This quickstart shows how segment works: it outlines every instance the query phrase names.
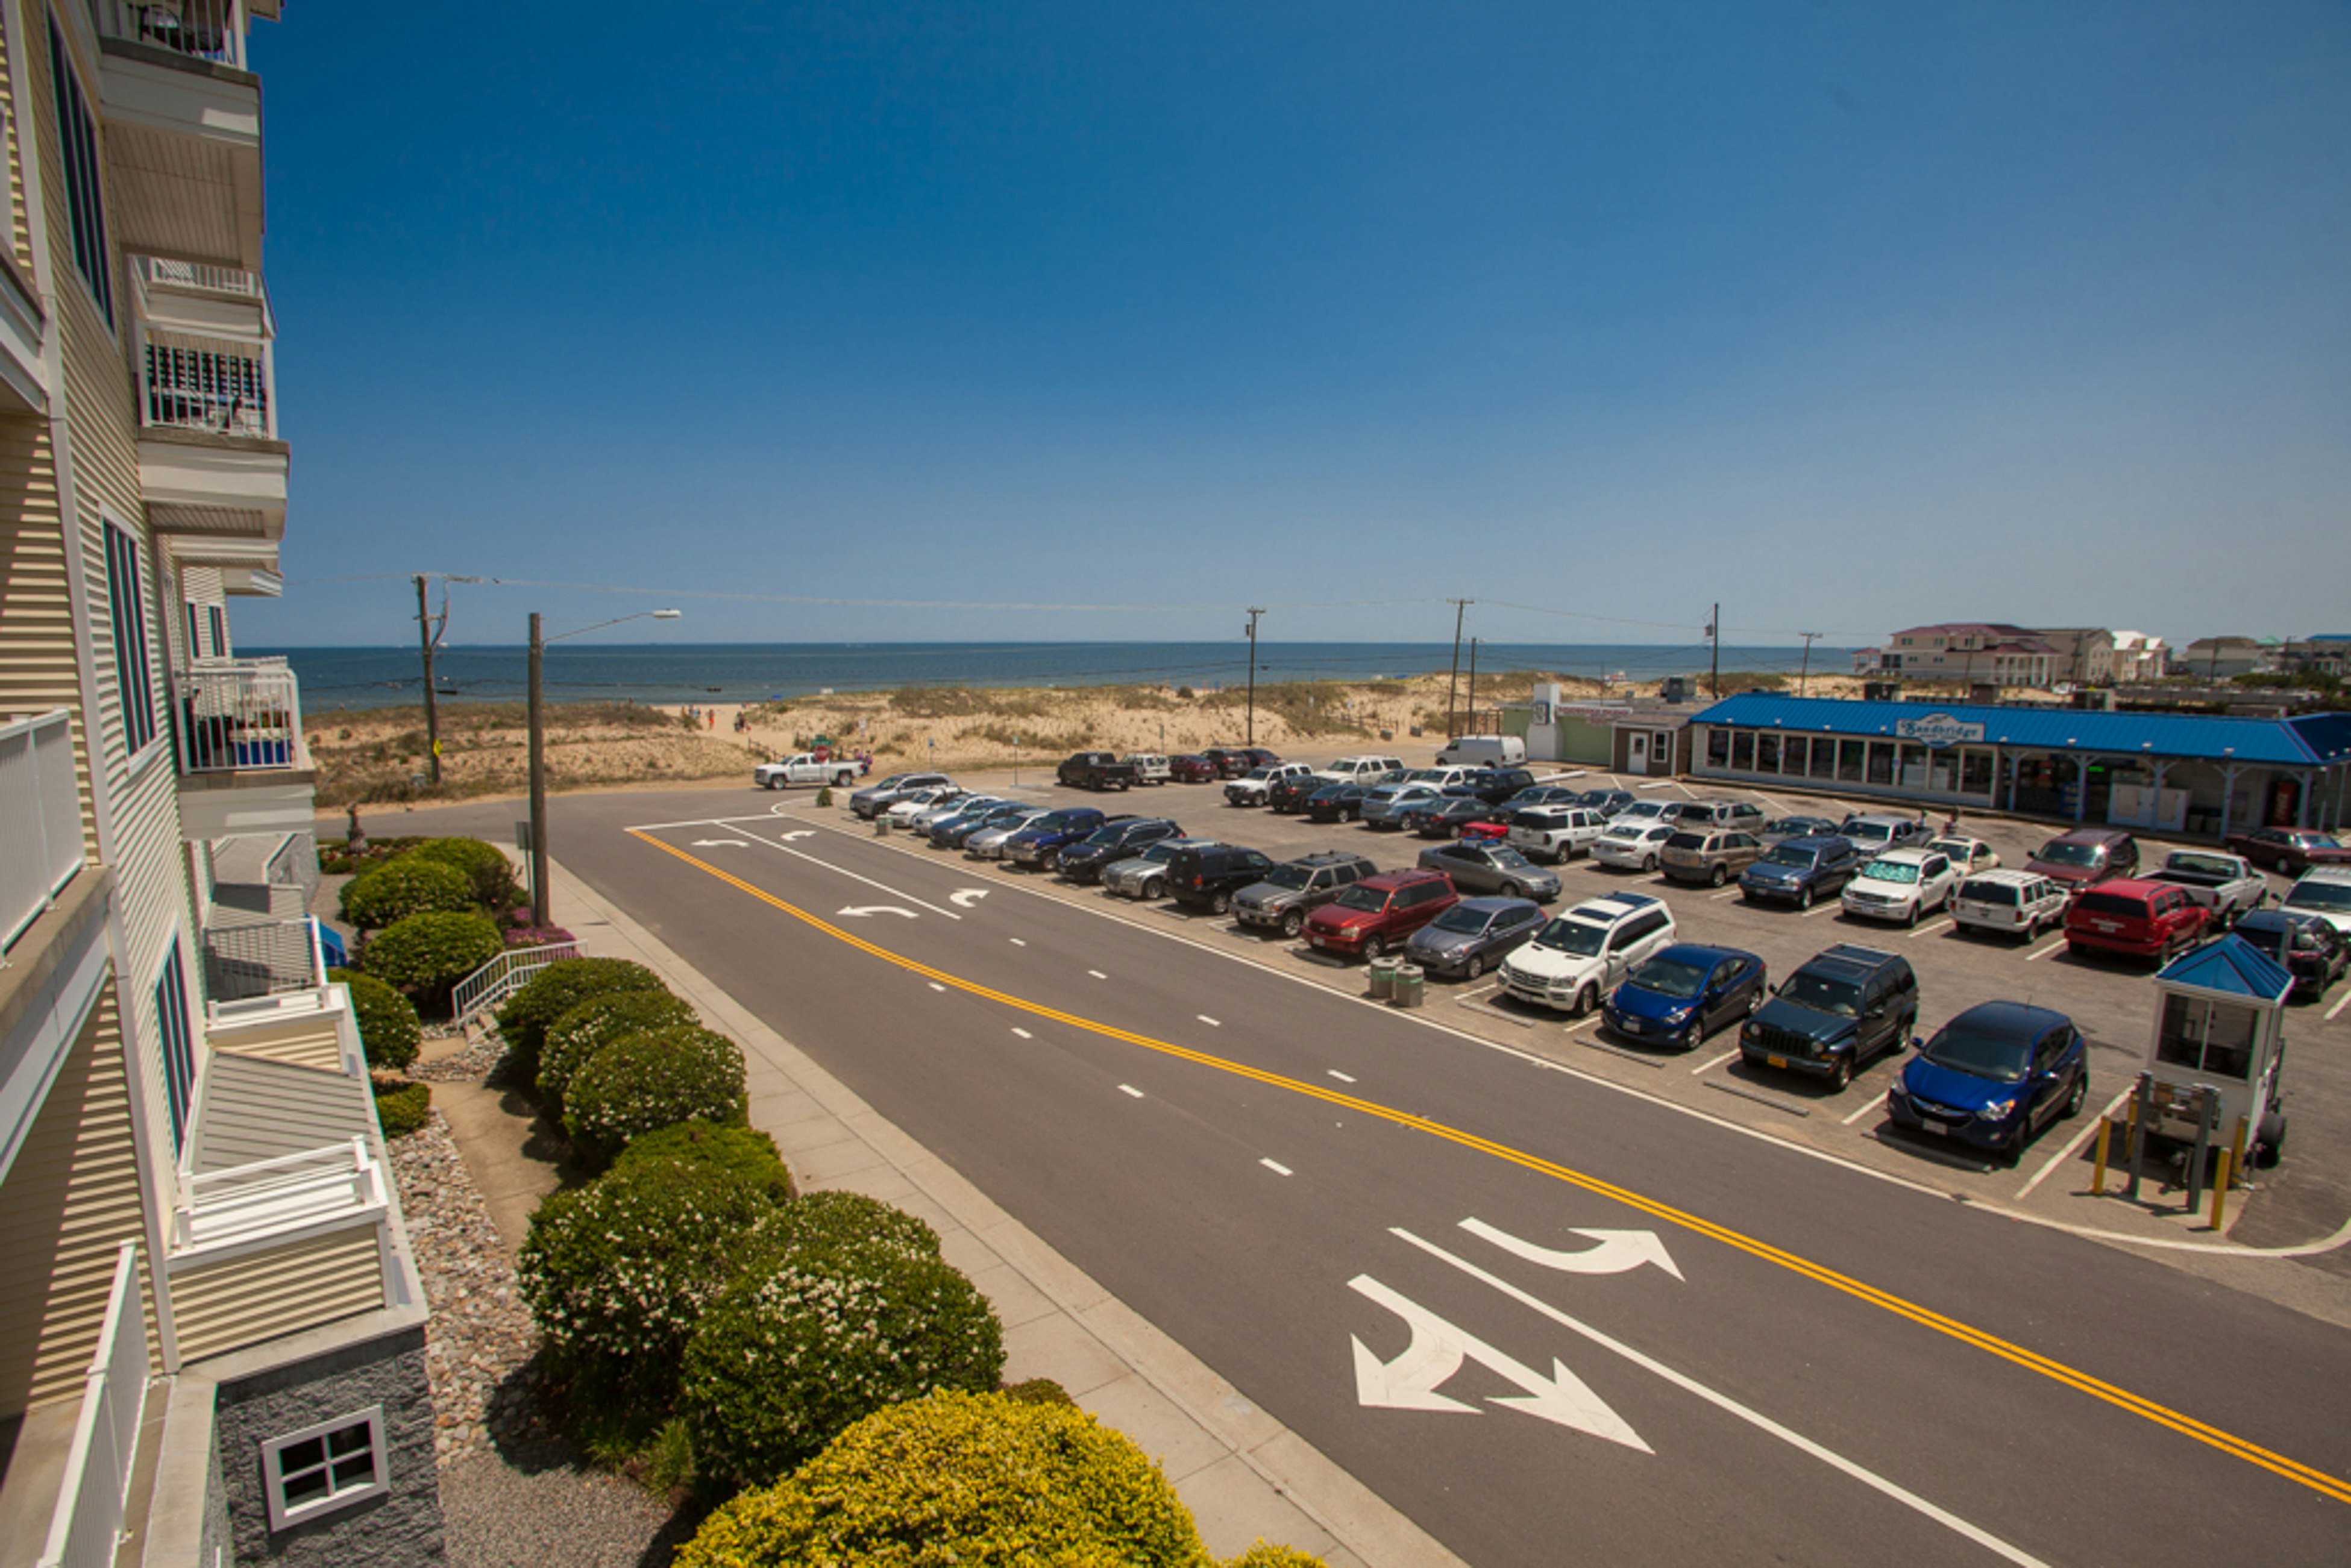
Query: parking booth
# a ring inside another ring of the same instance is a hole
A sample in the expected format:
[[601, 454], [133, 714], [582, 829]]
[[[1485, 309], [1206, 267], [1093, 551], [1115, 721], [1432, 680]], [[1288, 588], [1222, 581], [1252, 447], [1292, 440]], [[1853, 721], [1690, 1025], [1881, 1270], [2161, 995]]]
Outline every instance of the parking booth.
[[2135, 1184], [2149, 1135], [2169, 1139], [2188, 1151], [2188, 1181], [2193, 1207], [2211, 1150], [2228, 1150], [2231, 1176], [2250, 1156], [2264, 1166], [2273, 1165], [2282, 1153], [2287, 1125], [2280, 1103], [2284, 1019], [2292, 974], [2239, 936], [2230, 934], [2168, 964], [2154, 978], [2158, 1006], [2145, 1068], [2138, 1077], [2131, 1154]]

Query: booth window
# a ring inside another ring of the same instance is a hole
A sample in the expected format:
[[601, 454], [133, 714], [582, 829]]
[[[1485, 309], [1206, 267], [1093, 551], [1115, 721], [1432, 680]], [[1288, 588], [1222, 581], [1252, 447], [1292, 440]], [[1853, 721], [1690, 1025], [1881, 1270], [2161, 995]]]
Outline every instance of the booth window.
[[2165, 997], [2158, 1043], [2158, 1061], [2189, 1069], [2205, 1075], [2243, 1081], [2248, 1077], [2259, 1013], [2250, 1006], [2170, 993]]
[[388, 1490], [382, 1408], [380, 1405], [268, 1440], [262, 1447], [270, 1528], [277, 1531]]

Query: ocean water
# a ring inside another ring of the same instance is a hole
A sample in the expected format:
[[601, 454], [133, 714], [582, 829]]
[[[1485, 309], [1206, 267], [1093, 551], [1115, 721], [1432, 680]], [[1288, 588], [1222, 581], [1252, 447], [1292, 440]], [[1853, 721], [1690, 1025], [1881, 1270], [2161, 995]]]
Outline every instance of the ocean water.
[[[545, 683], [549, 700], [631, 700], [641, 703], [739, 702], [817, 694], [921, 685], [1025, 686], [1169, 684], [1206, 689], [1244, 683], [1249, 667], [1247, 643], [1219, 643], [557, 644], [547, 651]], [[364, 709], [415, 703], [423, 688], [419, 652], [411, 647], [250, 648], [240, 652], [286, 656], [298, 677], [306, 710]], [[1476, 654], [1479, 682], [1534, 670], [1642, 681], [1707, 670], [1709, 654], [1701, 645], [1480, 643]], [[1258, 681], [1364, 680], [1447, 670], [1454, 656], [1452, 643], [1259, 643]], [[527, 650], [520, 646], [456, 646], [436, 652], [434, 674], [444, 698], [515, 702], [526, 694]], [[1799, 647], [1724, 647], [1723, 670], [1796, 673], [1803, 654]], [[1841, 674], [1851, 668], [1847, 651], [1814, 646], [1811, 669]], [[1520, 682], [1507, 695], [1522, 698]]]

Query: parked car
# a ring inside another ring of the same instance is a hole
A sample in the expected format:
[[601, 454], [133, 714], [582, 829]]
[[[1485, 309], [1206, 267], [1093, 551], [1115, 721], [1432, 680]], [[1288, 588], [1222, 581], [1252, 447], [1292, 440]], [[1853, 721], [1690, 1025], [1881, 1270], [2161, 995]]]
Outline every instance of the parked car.
[[1677, 831], [1669, 824], [1646, 821], [1627, 822], [1620, 819], [1590, 845], [1593, 862], [1614, 868], [1652, 872], [1658, 868], [1663, 846]]
[[1761, 856], [1763, 846], [1753, 833], [1705, 827], [1696, 829], [1678, 824], [1659, 851], [1660, 868], [1668, 879], [1687, 883], [1704, 883], [1719, 887], [1740, 874]]
[[1217, 762], [1200, 754], [1177, 754], [1168, 759], [1170, 781], [1186, 783], [1208, 783], [1216, 781], [1220, 777]]
[[2047, 841], [2036, 851], [2025, 868], [2064, 884], [2072, 894], [2110, 879], [2136, 875], [2140, 855], [2135, 836], [2121, 830], [2085, 828], [2074, 830]]
[[1816, 955], [1771, 990], [1771, 997], [1741, 1030], [1739, 1045], [1749, 1067], [1790, 1071], [1829, 1079], [1840, 1092], [1878, 1055], [1900, 1051], [1916, 1025], [1919, 1004], [1917, 979], [1909, 963], [1899, 956], [1856, 945], [1837, 944]]
[[961, 848], [967, 845], [970, 838], [985, 829], [1003, 826], [1019, 821], [1027, 813], [1040, 811], [1044, 809], [1030, 803], [1005, 802], [992, 807], [976, 808], [967, 813], [956, 814], [935, 823], [929, 833], [934, 848]]
[[1434, 839], [1456, 839], [1472, 823], [1493, 822], [1506, 833], [1506, 826], [1496, 821], [1496, 807], [1473, 796], [1455, 796], [1413, 808], [1405, 816], [1405, 824], [1420, 837]]
[[1266, 792], [1264, 803], [1269, 810], [1276, 814], [1297, 814], [1302, 812], [1306, 801], [1319, 789], [1330, 787], [1330, 782], [1312, 773], [1302, 772], [1295, 776], [1274, 780]]
[[1667, 822], [1666, 813], [1669, 803], [1651, 798], [1635, 798], [1610, 814], [1611, 824], [1659, 824]]
[[1122, 860], [1128, 859], [1153, 843], [1182, 836], [1182, 829], [1171, 820], [1132, 818], [1105, 823], [1081, 841], [1067, 845], [1060, 851], [1058, 868], [1061, 875], [1081, 884], [1098, 881], [1105, 869]]
[[963, 847], [968, 858], [999, 861], [1005, 857], [1008, 843], [1013, 835], [1050, 812], [1050, 808], [1040, 805], [1024, 805], [999, 820], [993, 818], [965, 839]]
[[1464, 892], [1488, 893], [1507, 898], [1527, 898], [1540, 904], [1558, 899], [1563, 887], [1558, 874], [1535, 865], [1514, 848], [1505, 843], [1457, 842], [1436, 846], [1422, 852], [1417, 863], [1423, 868], [1445, 873]]
[[999, 798], [962, 792], [951, 798], [937, 801], [914, 818], [909, 831], [928, 837], [941, 822], [963, 816], [982, 812], [1010, 803]]
[[1963, 928], [2021, 936], [2028, 940], [2045, 928], [2063, 926], [2070, 894], [2064, 885], [2035, 872], [1997, 869], [1964, 879], [1953, 899], [1949, 909], [1956, 925]]
[[1578, 804], [1582, 793], [1571, 787], [1536, 784], [1521, 789], [1499, 804], [1504, 810], [1516, 810], [1549, 807], [1569, 807]]
[[1151, 843], [1132, 858], [1113, 862], [1102, 870], [1100, 880], [1105, 890], [1117, 895], [1149, 903], [1165, 896], [1167, 889], [1167, 866], [1178, 853], [1192, 849], [1213, 847], [1214, 841], [1172, 838]]
[[2304, 999], [2316, 1000], [2351, 967], [2351, 943], [2330, 924], [2317, 915], [2280, 909], [2254, 911], [2244, 915], [2236, 925], [2234, 933], [2289, 970], [2295, 979], [2294, 997]]
[[1234, 894], [1263, 878], [1277, 863], [1260, 851], [1230, 845], [1218, 844], [1179, 852], [1168, 862], [1166, 883], [1168, 892], [1179, 904], [1206, 908], [1219, 915], [1229, 912]]
[[1565, 863], [1580, 850], [1587, 849], [1607, 831], [1606, 819], [1595, 809], [1570, 805], [1555, 805], [1514, 810], [1510, 819], [1508, 841], [1537, 862]]
[[1119, 761], [1133, 767], [1137, 782], [1147, 785], [1160, 785], [1169, 782], [1171, 776], [1170, 758], [1165, 755], [1145, 753], [1123, 755]]
[[2206, 909], [2215, 928], [2231, 926], [2242, 914], [2263, 907], [2272, 896], [2266, 878], [2241, 856], [2202, 851], [2172, 851], [2160, 867], [2141, 879], [2183, 888], [2191, 900]]
[[2314, 865], [2351, 865], [2351, 847], [2346, 847], [2333, 835], [2320, 831], [2280, 827], [2262, 827], [2228, 834], [2224, 847], [2248, 860], [2291, 876], [2298, 876]]
[[1311, 912], [1334, 899], [1348, 887], [1377, 873], [1377, 865], [1365, 856], [1335, 851], [1321, 852], [1275, 866], [1259, 881], [1241, 889], [1233, 898], [1232, 910], [1240, 924], [1252, 927], [1279, 930], [1288, 936], [1299, 936]]
[[1769, 847], [1740, 875], [1740, 885], [1743, 897], [1750, 902], [1780, 902], [1808, 910], [1818, 898], [1840, 893], [1864, 862], [1856, 848], [1840, 834], [1791, 837]]
[[1436, 784], [1416, 781], [1378, 786], [1363, 798], [1356, 814], [1362, 822], [1375, 829], [1389, 830], [1401, 827], [1400, 814], [1421, 802], [1440, 799], [1441, 791]]
[[1533, 904], [1522, 899], [1484, 896], [1461, 899], [1413, 934], [1405, 946], [1405, 960], [1446, 978], [1473, 980], [1534, 936], [1543, 922], [1541, 911]]
[[1509, 842], [1510, 830], [1507, 822], [1499, 819], [1501, 813], [1495, 811], [1460, 825], [1458, 831], [1458, 841], [1474, 843], [1505, 843]]
[[1989, 843], [1978, 838], [1963, 835], [1950, 835], [1931, 839], [1925, 847], [1944, 854], [1961, 878], [2000, 867], [2001, 858]]
[[850, 803], [852, 813], [869, 821], [908, 791], [950, 784], [951, 780], [945, 773], [902, 773], [890, 776], [852, 795]]
[[1630, 790], [1612, 788], [1596, 788], [1582, 791], [1574, 797], [1573, 804], [1598, 811], [1604, 817], [1613, 818], [1633, 805], [1637, 799]]
[[1854, 842], [1863, 855], [1873, 855], [1889, 850], [1914, 847], [1927, 842], [1933, 835], [1921, 819], [1892, 815], [1858, 813], [1847, 816], [1837, 831]]
[[2065, 1014], [2013, 1001], [1991, 1001], [1973, 1006], [1951, 1019], [1919, 1049], [1886, 1096], [1888, 1116], [1898, 1127], [1961, 1141], [2016, 1159], [2041, 1125], [2078, 1113], [2089, 1094], [2086, 1051], [2083, 1038]]
[[2325, 866], [2314, 868], [2300, 877], [2283, 898], [2283, 907], [2290, 911], [2317, 915], [2333, 925], [2338, 933], [2351, 936], [2351, 870]]
[[1228, 803], [1237, 806], [1252, 806], [1262, 805], [1272, 784], [1280, 779], [1306, 778], [1311, 772], [1304, 763], [1264, 764], [1251, 769], [1245, 775], [1226, 784], [1224, 792]]
[[1302, 803], [1302, 813], [1319, 823], [1358, 820], [1365, 799], [1374, 787], [1361, 783], [1325, 783], [1309, 795]]
[[1957, 891], [1959, 878], [1947, 857], [1928, 849], [1902, 849], [1883, 852], [1863, 865], [1840, 895], [1847, 917], [1894, 921], [1915, 926], [1923, 916], [1946, 910]]
[[1767, 821], [1757, 834], [1769, 844], [1807, 837], [1841, 836], [1841, 824], [1835, 820], [1813, 815], [1792, 815]]
[[1718, 1027], [1753, 1015], [1765, 998], [1766, 970], [1762, 958], [1744, 950], [1690, 944], [1677, 944], [1665, 948], [1630, 970], [1607, 996], [1603, 1008], [1604, 1026], [1625, 1037], [1692, 1049]]
[[859, 773], [856, 760], [829, 756], [821, 760], [812, 752], [803, 752], [778, 761], [758, 765], [754, 770], [754, 786], [771, 790], [799, 784], [844, 788], [853, 782]]
[[1107, 751], [1079, 752], [1061, 763], [1056, 768], [1056, 782], [1063, 787], [1084, 789], [1099, 791], [1131, 789], [1140, 779], [1135, 766]]
[[1054, 867], [1063, 848], [1077, 844], [1110, 821], [1102, 811], [1092, 808], [1064, 808], [1050, 811], [1021, 827], [1007, 838], [1001, 858], [1011, 863], [1050, 869]]
[[1499, 805], [1536, 786], [1534, 773], [1523, 768], [1494, 768], [1479, 770], [1460, 786], [1489, 805]]
[[1455, 765], [1426, 768], [1409, 770], [1400, 781], [1426, 783], [1448, 793], [1459, 789], [1483, 769], [1473, 766]]
[[2137, 878], [2114, 878], [2076, 894], [2064, 919], [2067, 947], [2070, 954], [2100, 953], [2163, 960], [2198, 943], [2211, 918], [2207, 910], [2194, 902], [2183, 888]]
[[1230, 779], [1245, 777], [1252, 768], [1278, 763], [1282, 759], [1272, 751], [1260, 747], [1209, 747], [1200, 754], [1217, 766], [1220, 779]]
[[1419, 870], [1384, 873], [1362, 880], [1309, 915], [1303, 935], [1310, 946], [1321, 951], [1374, 958], [1406, 942], [1412, 935], [1460, 900], [1451, 882], [1442, 873]]
[[1500, 971], [1507, 995], [1522, 1001], [1582, 1016], [1590, 1012], [1631, 968], [1676, 942], [1677, 931], [1670, 908], [1653, 895], [1621, 891], [1581, 903], [1551, 920], [1529, 944], [1509, 956]]
[[1719, 828], [1744, 832], [1757, 837], [1766, 819], [1761, 808], [1750, 802], [1728, 800], [1688, 800], [1666, 803], [1659, 819], [1687, 829]]
[[1378, 782], [1390, 773], [1402, 773], [1405, 767], [1398, 758], [1373, 755], [1340, 758], [1315, 770], [1316, 775], [1327, 782], [1362, 783], [1368, 784]]
[[1527, 759], [1524, 738], [1513, 736], [1470, 736], [1452, 738], [1438, 753], [1437, 759], [1439, 764], [1470, 764], [1481, 766], [1510, 766], [1523, 763]]
[[940, 805], [950, 804], [967, 792], [954, 786], [939, 786], [904, 792], [883, 810], [881, 815], [887, 819], [893, 828], [911, 828], [919, 816]]

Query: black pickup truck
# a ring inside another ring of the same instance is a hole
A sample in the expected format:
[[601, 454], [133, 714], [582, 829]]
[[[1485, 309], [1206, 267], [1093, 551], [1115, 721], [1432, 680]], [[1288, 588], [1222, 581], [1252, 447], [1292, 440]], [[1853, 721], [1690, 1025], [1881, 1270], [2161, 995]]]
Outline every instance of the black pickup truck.
[[1101, 790], [1131, 789], [1139, 781], [1137, 769], [1133, 763], [1122, 761], [1114, 752], [1079, 752], [1059, 765], [1056, 771], [1057, 781], [1061, 786]]

